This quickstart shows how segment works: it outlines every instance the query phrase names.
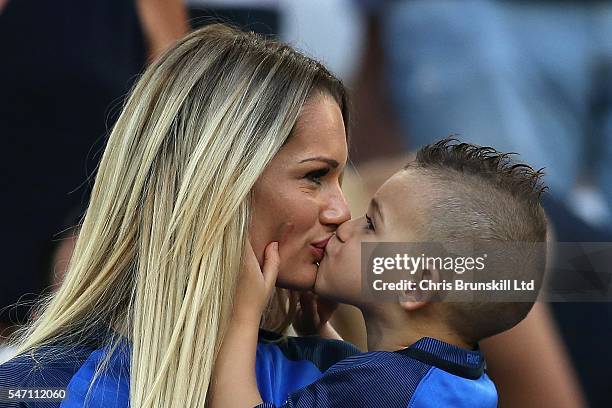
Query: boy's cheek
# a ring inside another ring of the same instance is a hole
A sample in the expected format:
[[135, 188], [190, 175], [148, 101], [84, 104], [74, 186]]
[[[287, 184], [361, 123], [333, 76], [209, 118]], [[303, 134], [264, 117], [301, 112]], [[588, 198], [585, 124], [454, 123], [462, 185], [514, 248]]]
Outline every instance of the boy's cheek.
[[343, 248], [339, 255], [340, 255], [335, 263], [339, 269], [338, 280], [341, 285], [346, 288], [353, 288], [360, 283], [361, 277], [361, 242], [356, 242]]

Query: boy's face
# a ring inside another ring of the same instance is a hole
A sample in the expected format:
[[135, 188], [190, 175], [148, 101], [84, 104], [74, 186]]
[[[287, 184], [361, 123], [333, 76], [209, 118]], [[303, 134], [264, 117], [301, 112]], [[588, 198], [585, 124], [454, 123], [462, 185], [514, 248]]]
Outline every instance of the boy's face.
[[426, 181], [412, 170], [401, 170], [386, 181], [375, 194], [365, 215], [359, 218], [355, 218], [341, 224], [326, 246], [325, 255], [320, 264], [317, 274], [314, 291], [323, 296], [344, 303], [359, 305], [362, 297], [361, 288], [361, 242], [417, 242], [419, 233], [425, 224]]

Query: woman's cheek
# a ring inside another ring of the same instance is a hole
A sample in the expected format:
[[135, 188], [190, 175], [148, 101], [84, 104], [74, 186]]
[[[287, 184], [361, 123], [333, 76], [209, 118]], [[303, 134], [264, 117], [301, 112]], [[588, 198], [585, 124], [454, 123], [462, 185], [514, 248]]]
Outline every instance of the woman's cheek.
[[309, 243], [305, 238], [303, 233], [297, 233], [288, 234], [287, 239], [280, 242], [279, 249], [280, 263], [277, 286], [290, 289], [301, 290], [307, 290], [313, 287], [316, 276], [316, 266], [314, 263], [314, 258], [309, 247]]
[[273, 240], [279, 242], [279, 248], [286, 247], [290, 247], [292, 243], [295, 230], [296, 230], [296, 226], [294, 221], [285, 219], [274, 228], [273, 236]]
[[318, 228], [319, 218], [319, 206], [316, 200], [309, 194], [305, 194], [300, 191], [296, 191], [291, 194], [284, 194], [280, 192], [275, 199], [280, 199], [281, 205], [275, 205], [274, 211], [269, 212], [276, 221], [274, 226], [268, 225], [271, 232], [270, 241], [279, 241], [280, 267], [277, 282], [277, 286], [290, 289], [301, 290], [308, 290], [313, 287], [316, 276], [317, 267], [314, 263], [314, 257], [310, 247], [310, 243], [322, 238], [325, 233], [323, 228]]

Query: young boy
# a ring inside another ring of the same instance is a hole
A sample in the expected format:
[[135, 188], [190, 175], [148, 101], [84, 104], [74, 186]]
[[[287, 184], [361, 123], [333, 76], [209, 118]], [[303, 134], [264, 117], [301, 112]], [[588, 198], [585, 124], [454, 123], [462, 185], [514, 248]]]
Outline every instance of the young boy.
[[[408, 276], [417, 285], [402, 288], [393, 302], [376, 301], [365, 291], [361, 265], [362, 242], [435, 242], [439, 243], [484, 242], [510, 249], [516, 243], [544, 243], [546, 239], [546, 220], [538, 198], [544, 189], [540, 183], [540, 173], [525, 165], [514, 165], [506, 155], [493, 150], [447, 139], [419, 150], [415, 160], [389, 179], [376, 193], [365, 216], [342, 224], [327, 244], [325, 256], [320, 264], [314, 290], [321, 296], [357, 306], [365, 319], [369, 352], [349, 357], [328, 369], [319, 380], [288, 396], [285, 407], [497, 407], [497, 393], [485, 370], [484, 359], [477, 347], [480, 340], [511, 328], [524, 318], [533, 304], [544, 271], [545, 251], [519, 255], [511, 250], [496, 251], [497, 265], [513, 265], [520, 259], [520, 268], [506, 267], [525, 282], [537, 282], [536, 290], [524, 301], [475, 301], [473, 297], [456, 302], [440, 301], [452, 289], [443, 285], [430, 292], [418, 282], [448, 283], [453, 276], [440, 265], [415, 268]], [[216, 364], [211, 391], [212, 407], [274, 407], [262, 402], [255, 379], [255, 351], [260, 318], [274, 285], [278, 260], [278, 242], [267, 246], [262, 274], [251, 248], [235, 300], [233, 316]], [[493, 278], [503, 276], [499, 271], [485, 270]]]

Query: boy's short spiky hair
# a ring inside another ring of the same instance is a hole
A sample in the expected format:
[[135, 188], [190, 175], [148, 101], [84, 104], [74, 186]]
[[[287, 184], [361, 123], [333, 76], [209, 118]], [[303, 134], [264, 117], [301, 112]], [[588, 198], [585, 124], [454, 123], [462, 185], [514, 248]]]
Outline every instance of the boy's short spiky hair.
[[[448, 205], [458, 201], [436, 203], [434, 207], [444, 211], [437, 215], [444, 215], [447, 223], [442, 230], [458, 234], [462, 231], [466, 234], [463, 238], [494, 239], [535, 242], [543, 242], [546, 238], [546, 223], [540, 199], [547, 188], [542, 182], [543, 169], [535, 170], [527, 164], [514, 162], [511, 157], [517, 153], [502, 153], [491, 147], [484, 147], [462, 142], [452, 136], [422, 148], [417, 152], [415, 159], [406, 165], [404, 169], [417, 169], [432, 177], [444, 185], [446, 191], [454, 192], [455, 199], [462, 197], [464, 206], [458, 207]], [[496, 213], [498, 222], [502, 210], [507, 210], [506, 216], [515, 216], [507, 226], [500, 222], [498, 226], [491, 223], [491, 217]], [[480, 222], [473, 217], [482, 216]], [[457, 231], [453, 231], [453, 226], [458, 227]], [[463, 221], [469, 221], [469, 225], [465, 225]]]
[[407, 165], [407, 167], [414, 163], [423, 168], [434, 167], [451, 169], [465, 173], [477, 174], [488, 178], [491, 182], [512, 193], [539, 200], [541, 195], [547, 188], [542, 182], [543, 169], [535, 170], [527, 164], [512, 162], [510, 157], [518, 153], [502, 153], [489, 146], [479, 146], [467, 143], [462, 143], [454, 137], [449, 137], [430, 145], [426, 145], [418, 151], [414, 162]]
[[[435, 143], [425, 146], [418, 151], [415, 159], [405, 166], [406, 170], [415, 171], [424, 177], [431, 194], [426, 207], [428, 221], [422, 237], [428, 241], [447, 242], [471, 240], [480, 240], [486, 242], [546, 242], [547, 221], [539, 199], [548, 188], [542, 183], [543, 169], [537, 170], [526, 164], [514, 162], [510, 157], [516, 153], [502, 153], [491, 147], [483, 147], [461, 142], [452, 136]], [[449, 320], [456, 330], [464, 334], [466, 338], [477, 341], [506, 330], [520, 322], [532, 307], [533, 302], [513, 303], [454, 303], [449, 309]], [[521, 274], [521, 278], [534, 278], [538, 282], [542, 282], [545, 259], [537, 259], [529, 267], [517, 272]]]

